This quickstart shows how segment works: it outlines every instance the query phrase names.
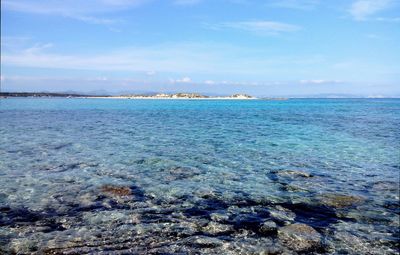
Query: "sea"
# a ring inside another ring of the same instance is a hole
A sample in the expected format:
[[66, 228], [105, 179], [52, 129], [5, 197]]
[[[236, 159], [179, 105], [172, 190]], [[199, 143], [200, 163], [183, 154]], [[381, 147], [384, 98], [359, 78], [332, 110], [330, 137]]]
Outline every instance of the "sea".
[[400, 135], [400, 99], [304, 99], [270, 100], [151, 100], [55, 98], [0, 98], [0, 254], [396, 254], [400, 252], [399, 215]]

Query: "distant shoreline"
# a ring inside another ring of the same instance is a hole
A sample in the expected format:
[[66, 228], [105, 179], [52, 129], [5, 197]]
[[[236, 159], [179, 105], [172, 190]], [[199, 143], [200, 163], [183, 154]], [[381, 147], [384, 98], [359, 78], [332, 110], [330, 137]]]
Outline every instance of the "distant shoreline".
[[258, 98], [245, 94], [236, 94], [229, 96], [207, 96], [195, 93], [184, 93], [166, 94], [162, 93], [149, 95], [138, 95], [134, 94], [130, 95], [119, 95], [115, 96], [107, 95], [86, 95], [82, 94], [62, 93], [51, 93], [19, 92], [4, 92], [0, 94], [0, 98], [7, 98], [9, 97], [14, 98], [18, 97], [41, 98], [81, 98], [104, 99], [143, 99], [147, 100], [152, 99], [160, 99], [164, 100], [177, 99], [184, 99], [207, 100], [253, 100]]
[[174, 97], [176, 98], [170, 97], [158, 97], [150, 96], [146, 97], [128, 96], [108, 96], [104, 97], [100, 96], [93, 96], [89, 97], [77, 97], [79, 98], [83, 98], [104, 99], [122, 99], [143, 100], [256, 100], [260, 98], [254, 98], [256, 97], [247, 98], [243, 98], [223, 97], [200, 97], [196, 98], [184, 97]]

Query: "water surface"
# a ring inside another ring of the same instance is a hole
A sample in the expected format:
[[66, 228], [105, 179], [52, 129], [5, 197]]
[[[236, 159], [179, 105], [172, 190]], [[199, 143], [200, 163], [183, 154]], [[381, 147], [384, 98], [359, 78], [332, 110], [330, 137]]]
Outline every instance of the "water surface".
[[[399, 237], [400, 99], [317, 99], [278, 101], [248, 100], [121, 100], [95, 99], [0, 99], [0, 253], [23, 253], [78, 254], [102, 252], [108, 253], [191, 254], [255, 254], [266, 253], [397, 254]], [[307, 248], [295, 247], [290, 242], [292, 224], [304, 224], [317, 231], [310, 233], [319, 240], [307, 246], [307, 235], [301, 232], [296, 234]], [[262, 227], [273, 225], [267, 230]]]

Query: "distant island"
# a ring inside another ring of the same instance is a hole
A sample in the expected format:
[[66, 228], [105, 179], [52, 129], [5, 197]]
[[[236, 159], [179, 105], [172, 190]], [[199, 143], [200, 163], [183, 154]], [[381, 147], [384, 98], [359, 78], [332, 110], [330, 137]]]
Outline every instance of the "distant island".
[[163, 93], [141, 94], [134, 94], [112, 95], [92, 95], [88, 94], [68, 93], [44, 92], [0, 92], [0, 98], [21, 98], [19, 97], [27, 98], [25, 97], [34, 98], [87, 98], [110, 99], [208, 99], [212, 100], [216, 99], [229, 100], [250, 100], [254, 99], [265, 100], [288, 100], [288, 98], [280, 97], [263, 97], [259, 98], [246, 94], [235, 94], [228, 96], [212, 96], [204, 95], [197, 93]]
[[236, 94], [229, 96], [209, 96], [196, 93], [176, 93], [172, 94], [162, 93], [157, 93], [159, 94], [143, 95], [131, 94], [127, 95], [111, 96], [102, 97], [104, 96], [98, 96], [95, 98], [106, 98], [127, 99], [258, 99], [254, 97], [246, 94]]
[[15, 97], [23, 97], [46, 98], [54, 97], [73, 98], [98, 98], [121, 99], [258, 99], [254, 97], [246, 94], [236, 94], [229, 96], [209, 96], [196, 93], [177, 93], [169, 94], [165, 93], [149, 94], [138, 94], [116, 95], [90, 95], [84, 94], [62, 93], [58, 93], [36, 92], [0, 92], [0, 98]]

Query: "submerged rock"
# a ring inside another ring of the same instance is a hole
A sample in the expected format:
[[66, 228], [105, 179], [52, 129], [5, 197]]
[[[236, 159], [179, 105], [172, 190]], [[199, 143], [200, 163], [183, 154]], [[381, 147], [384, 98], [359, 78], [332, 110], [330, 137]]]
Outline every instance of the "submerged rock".
[[101, 191], [106, 194], [113, 196], [120, 197], [132, 195], [132, 192], [130, 188], [125, 186], [117, 186], [109, 185], [105, 185], [101, 187]]
[[183, 243], [188, 246], [193, 246], [199, 248], [213, 248], [221, 246], [225, 243], [224, 242], [216, 238], [204, 236], [192, 236], [183, 240]]
[[283, 190], [287, 191], [288, 192], [309, 192], [309, 190], [304, 188], [299, 185], [287, 184], [288, 185], [284, 185]]
[[203, 228], [203, 231], [209, 234], [214, 235], [225, 234], [230, 233], [234, 231], [234, 229], [232, 225], [222, 224], [215, 222], [211, 221], [207, 226]]
[[283, 247], [272, 239], [263, 237], [262, 238], [246, 237], [245, 238], [241, 237], [242, 238], [235, 238], [225, 246], [223, 252], [219, 254], [249, 254], [254, 255], [258, 254], [259, 255], [286, 254], [290, 254], [288, 250]]
[[293, 250], [298, 252], [313, 251], [320, 249], [322, 246], [322, 242], [321, 235], [313, 228], [305, 224], [293, 224], [280, 228], [278, 231], [278, 238], [280, 242], [289, 248]]
[[271, 218], [276, 221], [286, 224], [293, 222], [296, 217], [296, 214], [290, 210], [283, 207], [279, 205], [275, 206], [275, 207], [268, 209]]
[[399, 191], [400, 187], [400, 185], [398, 182], [390, 181], [377, 181], [379, 182], [375, 182], [372, 186], [372, 189], [376, 191]]
[[308, 178], [313, 177], [311, 174], [303, 171], [297, 170], [279, 170], [281, 171], [277, 171], [276, 174], [277, 175], [281, 177], [289, 177], [293, 178], [298, 177]]
[[222, 213], [212, 213], [211, 212], [210, 217], [213, 221], [219, 222], [223, 222], [229, 220], [229, 215]]
[[180, 167], [177, 167], [169, 169], [169, 176], [166, 177], [167, 180], [170, 181], [178, 180], [183, 179], [192, 178], [195, 176], [199, 175], [201, 172], [200, 170], [196, 168]]
[[273, 221], [267, 221], [263, 223], [260, 226], [259, 232], [263, 234], [267, 234], [268, 235], [276, 233], [277, 229], [277, 224]]
[[323, 195], [318, 198], [320, 203], [325, 206], [330, 207], [337, 209], [339, 209], [351, 207], [360, 204], [365, 200], [363, 197], [351, 195], [335, 194], [327, 194]]
[[341, 231], [337, 231], [339, 232], [335, 232], [333, 238], [336, 241], [333, 244], [337, 254], [369, 254], [373, 255], [388, 254], [399, 254], [398, 243], [393, 243], [393, 245], [388, 243], [383, 247], [380, 245], [386, 242], [383, 240], [373, 240], [347, 232]]

